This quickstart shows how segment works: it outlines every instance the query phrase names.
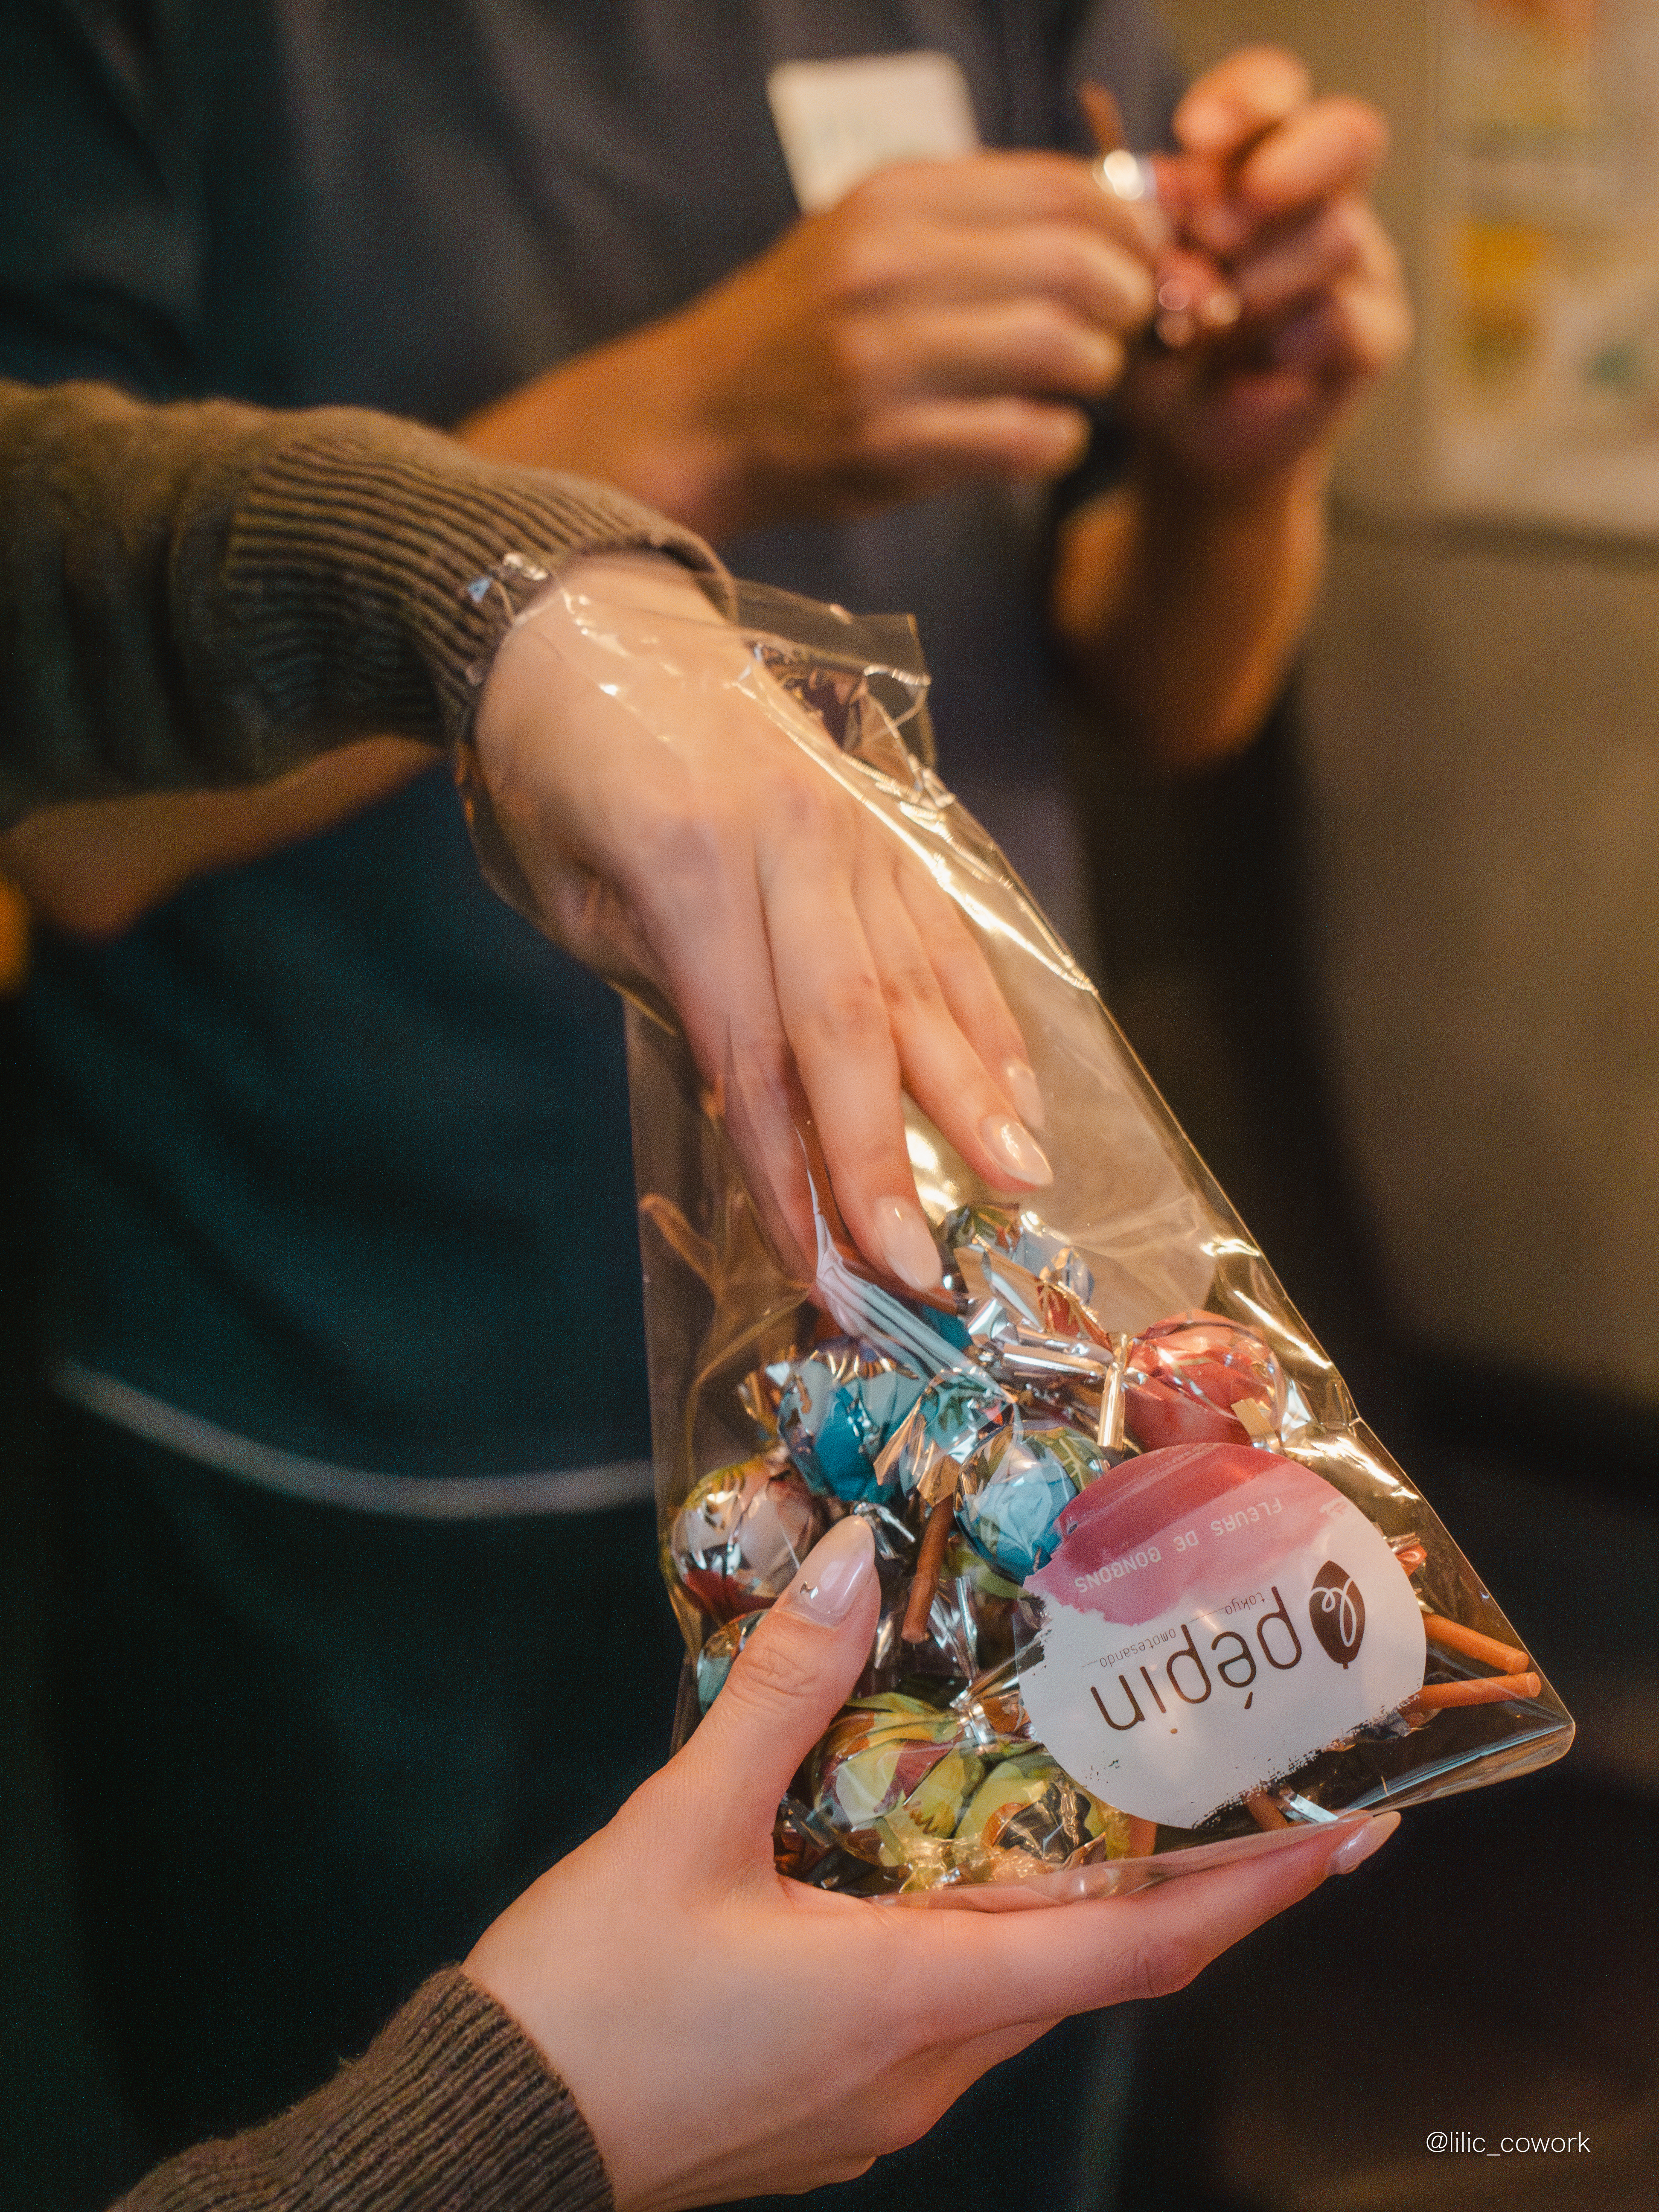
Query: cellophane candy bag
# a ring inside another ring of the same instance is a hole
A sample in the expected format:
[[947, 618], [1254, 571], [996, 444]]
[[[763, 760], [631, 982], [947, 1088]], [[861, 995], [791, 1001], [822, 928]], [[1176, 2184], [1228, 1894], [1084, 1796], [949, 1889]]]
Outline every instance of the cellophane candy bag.
[[945, 1272], [937, 1303], [899, 1296], [838, 1238], [824, 1190], [816, 1281], [792, 1279], [775, 1258], [684, 1040], [661, 1003], [631, 996], [629, 1061], [664, 1571], [689, 1649], [678, 1728], [683, 1740], [717, 1696], [743, 1641], [827, 1525], [855, 1513], [873, 1530], [883, 1608], [863, 1680], [796, 1778], [777, 1819], [778, 1863], [802, 1881], [840, 1890], [985, 1903], [1035, 1902], [1121, 1888], [1264, 1847], [1283, 1829], [1418, 1802], [1538, 1767], [1566, 1750], [1572, 1723], [1498, 1607], [1423, 1497], [1358, 1418], [1346, 1387], [1136, 1060], [1096, 993], [988, 836], [930, 768], [924, 669], [911, 628], [738, 586], [733, 614], [765, 682], [792, 699], [793, 738], [925, 864], [975, 932], [1024, 1036], [1045, 1101], [1053, 1184], [1030, 1206], [989, 1192], [920, 1112], [908, 1109], [909, 1154]]

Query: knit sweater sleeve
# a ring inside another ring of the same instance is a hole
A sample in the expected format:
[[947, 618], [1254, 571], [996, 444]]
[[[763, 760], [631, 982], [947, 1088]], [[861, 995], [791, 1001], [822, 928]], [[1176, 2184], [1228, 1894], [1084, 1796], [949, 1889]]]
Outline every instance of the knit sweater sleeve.
[[50, 801], [259, 781], [355, 738], [388, 732], [451, 745], [465, 736], [477, 695], [477, 676], [512, 618], [514, 581], [527, 586], [579, 551], [654, 546], [711, 574], [719, 565], [703, 542], [620, 494], [573, 477], [488, 464], [441, 434], [361, 410], [282, 414], [220, 402], [148, 407], [96, 385], [36, 389], [0, 382], [0, 826]]
[[281, 2117], [238, 2136], [198, 2146], [155, 2170], [115, 2207], [115, 2212], [611, 2212], [612, 2196], [598, 2150], [569, 2093], [511, 2016], [455, 1968], [431, 1978], [386, 2027], [363, 2057]]

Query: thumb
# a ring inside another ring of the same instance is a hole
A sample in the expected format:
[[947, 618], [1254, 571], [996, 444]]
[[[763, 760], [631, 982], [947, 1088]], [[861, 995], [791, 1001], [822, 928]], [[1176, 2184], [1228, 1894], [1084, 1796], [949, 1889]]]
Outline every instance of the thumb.
[[770, 1863], [772, 1826], [777, 1806], [801, 1761], [848, 1698], [868, 1658], [880, 1606], [872, 1533], [864, 1519], [848, 1514], [815, 1546], [788, 1588], [747, 1642], [708, 1716], [681, 1756], [690, 1771], [682, 1778], [698, 1804], [697, 1832], [723, 1860], [759, 1853]]

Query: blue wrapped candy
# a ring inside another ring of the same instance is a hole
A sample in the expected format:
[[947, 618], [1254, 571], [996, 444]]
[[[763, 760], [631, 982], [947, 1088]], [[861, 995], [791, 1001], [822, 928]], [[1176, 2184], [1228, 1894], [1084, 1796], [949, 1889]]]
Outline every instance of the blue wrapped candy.
[[750, 1612], [725, 1623], [710, 1635], [699, 1651], [695, 1664], [696, 1686], [701, 1711], [707, 1712], [723, 1687], [736, 1658], [757, 1626], [765, 1617], [764, 1613]]
[[1017, 1418], [980, 1447], [963, 1466], [957, 1497], [957, 1522], [975, 1552], [1000, 1574], [1018, 1583], [1043, 1565], [1059, 1547], [1059, 1516], [1081, 1490], [1107, 1471], [1109, 1462], [1088, 1440], [1074, 1430], [1056, 1425], [1025, 1425]]
[[1017, 1402], [981, 1369], [964, 1365], [949, 1369], [933, 1377], [919, 1395], [892, 1452], [890, 1463], [908, 1497], [919, 1491], [927, 1504], [955, 1488], [957, 1471], [993, 1437], [1018, 1419]]
[[922, 1394], [922, 1377], [887, 1353], [859, 1338], [840, 1337], [824, 1340], [788, 1364], [777, 1410], [778, 1433], [796, 1468], [816, 1490], [854, 1503], [877, 1499], [890, 1485], [878, 1479], [875, 1462]]

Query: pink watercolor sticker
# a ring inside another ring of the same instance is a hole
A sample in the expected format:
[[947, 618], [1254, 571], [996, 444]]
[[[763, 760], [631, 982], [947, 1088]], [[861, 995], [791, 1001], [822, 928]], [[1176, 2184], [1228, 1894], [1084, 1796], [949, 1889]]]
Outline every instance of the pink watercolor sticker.
[[1090, 1485], [1061, 1515], [1060, 1549], [1024, 1589], [1042, 1602], [1041, 1629], [1020, 1660], [1020, 1690], [1036, 1735], [1079, 1783], [1122, 1811], [1170, 1826], [1193, 1827], [1226, 1804], [1287, 1776], [1334, 1741], [1396, 1709], [1422, 1685], [1426, 1645], [1417, 1597], [1380, 1530], [1334, 1486], [1300, 1464], [1246, 1445], [1197, 1443], [1146, 1453]]

